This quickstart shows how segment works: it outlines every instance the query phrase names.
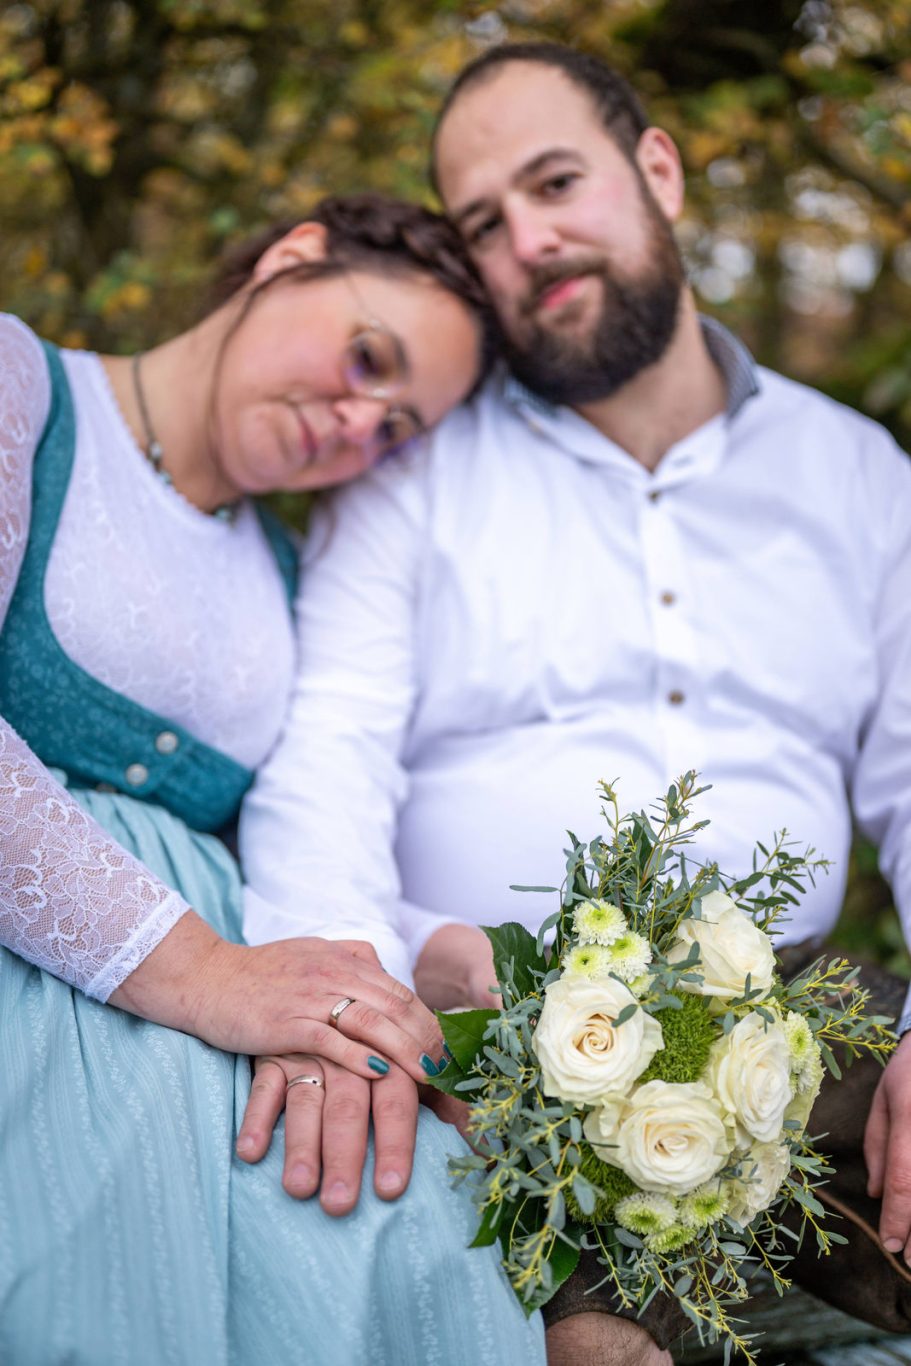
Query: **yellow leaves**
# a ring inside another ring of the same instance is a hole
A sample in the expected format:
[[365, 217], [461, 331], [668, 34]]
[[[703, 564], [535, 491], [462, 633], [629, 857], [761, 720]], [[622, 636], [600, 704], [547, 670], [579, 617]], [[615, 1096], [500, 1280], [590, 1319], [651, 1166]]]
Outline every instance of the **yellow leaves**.
[[124, 252], [118, 255], [110, 265], [95, 278], [87, 294], [87, 301], [90, 307], [108, 322], [122, 323], [147, 310], [153, 301], [152, 289], [147, 279], [148, 267], [131, 253]]
[[107, 103], [101, 96], [84, 84], [75, 81], [68, 84], [61, 93], [54, 115], [49, 124], [49, 134], [69, 159], [81, 165], [92, 174], [100, 176], [109, 170], [113, 157], [113, 144], [118, 132], [118, 124], [111, 116]]
[[26, 251], [23, 261], [23, 268], [25, 276], [32, 281], [42, 275], [47, 267], [48, 259], [46, 250], [37, 246], [32, 246]]
[[351, 48], [362, 48], [368, 46], [370, 39], [370, 32], [366, 25], [361, 20], [349, 20], [341, 25], [339, 32], [339, 37], [342, 43]]
[[911, 112], [907, 112], [901, 111], [894, 116], [892, 120], [892, 129], [902, 140], [911, 146]]
[[730, 138], [720, 132], [705, 129], [694, 131], [684, 136], [682, 149], [685, 161], [689, 169], [701, 172], [714, 160], [731, 152], [732, 146]]
[[358, 122], [352, 114], [345, 112], [338, 112], [327, 121], [324, 130], [326, 136], [335, 141], [347, 141], [353, 139], [356, 135], [358, 127]]
[[107, 300], [107, 310], [109, 314], [117, 311], [141, 311], [148, 307], [152, 300], [152, 293], [147, 285], [138, 281], [128, 281]]
[[183, 160], [196, 172], [210, 177], [225, 173], [238, 177], [247, 174], [251, 167], [251, 155], [236, 135], [219, 128], [204, 128], [191, 137], [185, 145]]
[[51, 66], [38, 69], [23, 79], [11, 80], [7, 85], [0, 100], [0, 112], [7, 116], [25, 113], [31, 113], [45, 108], [51, 101], [53, 94], [61, 79], [61, 73]]

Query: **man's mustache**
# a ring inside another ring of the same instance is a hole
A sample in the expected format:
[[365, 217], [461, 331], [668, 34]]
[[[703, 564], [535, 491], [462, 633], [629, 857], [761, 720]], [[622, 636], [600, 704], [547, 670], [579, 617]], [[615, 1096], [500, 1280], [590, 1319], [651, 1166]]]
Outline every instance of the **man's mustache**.
[[532, 316], [537, 310], [543, 295], [554, 286], [567, 280], [589, 275], [605, 277], [607, 269], [604, 259], [598, 256], [589, 256], [584, 258], [576, 258], [571, 261], [556, 262], [535, 267], [530, 276], [529, 288], [521, 300], [519, 307], [520, 314], [524, 317]]

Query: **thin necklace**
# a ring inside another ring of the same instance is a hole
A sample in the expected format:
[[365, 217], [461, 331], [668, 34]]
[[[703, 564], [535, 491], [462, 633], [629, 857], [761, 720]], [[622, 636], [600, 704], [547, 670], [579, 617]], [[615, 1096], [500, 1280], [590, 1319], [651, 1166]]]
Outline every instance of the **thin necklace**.
[[[173, 480], [163, 465], [163, 449], [152, 426], [141, 376], [141, 364], [145, 353], [135, 353], [131, 360], [131, 373], [134, 392], [142, 424], [145, 441], [143, 453], [159, 477], [165, 484], [173, 486]], [[221, 504], [210, 512], [212, 516], [222, 521], [233, 522], [239, 513], [240, 501]]]

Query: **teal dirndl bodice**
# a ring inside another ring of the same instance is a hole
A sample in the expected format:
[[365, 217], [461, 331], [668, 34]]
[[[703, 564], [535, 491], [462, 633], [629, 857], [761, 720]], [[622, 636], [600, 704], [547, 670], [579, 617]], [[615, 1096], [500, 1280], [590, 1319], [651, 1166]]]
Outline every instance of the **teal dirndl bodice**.
[[[47, 766], [62, 770], [72, 785], [119, 792], [158, 804], [199, 831], [217, 831], [233, 819], [253, 776], [250, 769], [204, 743], [177, 724], [128, 699], [92, 677], [65, 654], [54, 634], [45, 610], [44, 588], [45, 574], [73, 466], [75, 446], [75, 415], [68, 381], [56, 347], [45, 343], [52, 385], [51, 409], [34, 462], [32, 515], [29, 540], [14, 594], [0, 634], [0, 713]], [[272, 515], [260, 507], [259, 515], [292, 599], [296, 588], [297, 554], [288, 535]]]

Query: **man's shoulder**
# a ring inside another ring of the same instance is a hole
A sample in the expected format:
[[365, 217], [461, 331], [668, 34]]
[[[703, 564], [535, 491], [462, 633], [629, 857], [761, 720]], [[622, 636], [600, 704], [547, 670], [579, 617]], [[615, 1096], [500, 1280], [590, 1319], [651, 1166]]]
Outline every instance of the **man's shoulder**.
[[743, 410], [748, 448], [767, 457], [777, 453], [779, 473], [786, 466], [788, 483], [795, 492], [826, 486], [831, 497], [841, 496], [844, 503], [874, 519], [892, 521], [898, 510], [911, 508], [911, 461], [887, 429], [870, 417], [805, 384], [762, 367], [758, 370], [761, 394], [751, 414]]
[[763, 401], [758, 406], [756, 415], [759, 420], [768, 420], [772, 414], [776, 419], [801, 425], [806, 424], [812, 428], [821, 423], [826, 432], [842, 439], [846, 443], [873, 444], [891, 448], [901, 453], [890, 433], [877, 421], [816, 388], [765, 367], [757, 367]]
[[521, 423], [521, 419], [506, 394], [507, 379], [498, 367], [471, 398], [449, 413], [437, 427], [431, 437], [430, 448], [438, 452], [463, 448], [468, 444], [473, 446], [504, 424]]

